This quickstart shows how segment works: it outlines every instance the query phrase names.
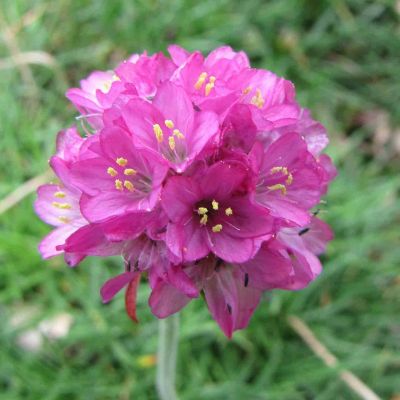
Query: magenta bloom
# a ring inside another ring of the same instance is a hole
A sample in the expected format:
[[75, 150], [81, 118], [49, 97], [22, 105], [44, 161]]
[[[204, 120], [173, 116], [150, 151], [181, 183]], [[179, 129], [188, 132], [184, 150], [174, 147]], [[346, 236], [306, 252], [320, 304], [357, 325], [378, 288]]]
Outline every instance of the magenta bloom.
[[193, 177], [179, 176], [171, 177], [165, 186], [161, 202], [165, 212], [171, 221], [167, 224], [166, 243], [171, 252], [184, 261], [194, 261], [206, 256], [211, 252], [228, 262], [243, 262], [249, 260], [256, 252], [258, 248], [258, 238], [265, 236], [273, 232], [273, 219], [269, 216], [269, 212], [251, 201], [246, 172], [242, 166], [220, 161]]
[[227, 337], [247, 326], [265, 291], [304, 289], [323, 271], [318, 258], [334, 235], [328, 225], [316, 217], [315, 210], [336, 174], [332, 160], [322, 152], [329, 141], [323, 125], [312, 119], [310, 111], [298, 105], [293, 84], [270, 71], [251, 68], [247, 55], [225, 46], [216, 49], [207, 56], [173, 45], [168, 48], [170, 59], [162, 54], [134, 54], [110, 72], [95, 71], [80, 83], [80, 87], [68, 89], [67, 96], [90, 126], [83, 135], [74, 127], [61, 132], [57, 139], [57, 152], [49, 161], [58, 181], [39, 188], [35, 208], [38, 215], [55, 229], [38, 245], [44, 259], [63, 253], [68, 265], [76, 265], [87, 256], [122, 255], [125, 267], [105, 282], [100, 291], [103, 302], [110, 301], [124, 288], [126, 311], [136, 322], [136, 296], [140, 280], [147, 277], [151, 291], [148, 304], [155, 317], [164, 318], [179, 311], [192, 300], [203, 297], [211, 314]]

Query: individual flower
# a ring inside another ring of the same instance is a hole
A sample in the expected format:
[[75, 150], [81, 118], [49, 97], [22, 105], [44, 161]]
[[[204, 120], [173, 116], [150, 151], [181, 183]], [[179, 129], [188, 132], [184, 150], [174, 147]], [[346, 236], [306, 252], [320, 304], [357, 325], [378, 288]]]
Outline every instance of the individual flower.
[[90, 222], [97, 222], [115, 216], [135, 211], [151, 211], [155, 206], [160, 195], [161, 185], [168, 169], [164, 160], [158, 159], [150, 152], [145, 150], [139, 151], [134, 145], [134, 138], [118, 127], [105, 127], [100, 134], [98, 146], [95, 150], [96, 155], [91, 158], [76, 161], [71, 167], [71, 173], [70, 177], [71, 183], [82, 191], [81, 208], [83, 214]]
[[248, 173], [241, 165], [221, 161], [201, 172], [196, 177], [176, 176], [169, 179], [162, 193], [162, 205], [170, 220], [167, 226], [166, 239], [166, 244], [173, 254], [186, 261], [194, 261], [206, 256], [211, 252], [227, 261], [243, 262], [251, 258], [258, 249], [257, 238], [273, 232], [273, 222], [268, 211], [252, 202], [248, 192]]
[[[119, 81], [118, 76], [112, 71], [96, 71], [92, 73], [85, 79], [80, 81], [80, 88], [71, 88], [66, 92], [66, 96], [93, 127], [97, 129], [102, 127], [102, 112], [109, 107], [113, 103], [109, 99], [114, 99], [123, 91], [123, 86]], [[109, 96], [104, 96], [106, 94]]]
[[211, 112], [196, 112], [190, 99], [183, 89], [171, 83], [165, 83], [160, 87], [151, 103], [138, 98], [132, 100], [121, 110], [122, 117], [133, 139], [134, 144], [143, 151], [147, 151], [156, 156], [161, 161], [166, 160], [169, 166], [179, 173], [183, 172], [194, 160], [210, 147], [217, 145], [218, 141], [219, 126], [216, 114]]
[[310, 214], [308, 210], [318, 204], [322, 193], [323, 172], [318, 162], [308, 150], [306, 142], [296, 133], [291, 133], [280, 137], [270, 145], [265, 147], [258, 143], [253, 147], [250, 155], [258, 176], [255, 194], [255, 200], [269, 209], [273, 217], [282, 219], [284, 223], [300, 226], [308, 224], [310, 220]]
[[[72, 266], [77, 265], [89, 252], [66, 251], [61, 247], [69, 237], [78, 232], [86, 232], [85, 236], [80, 238], [86, 241], [90, 237], [91, 248], [96, 249], [96, 255], [111, 255], [116, 254], [118, 250], [109, 245], [103, 234], [95, 236], [93, 228], [83, 216], [81, 212], [79, 203], [82, 194], [80, 190], [69, 182], [69, 173], [71, 164], [77, 159], [79, 154], [84, 146], [84, 141], [79, 135], [76, 128], [71, 128], [64, 131], [60, 132], [57, 138], [57, 154], [51, 158], [50, 164], [63, 183], [43, 185], [38, 189], [38, 197], [35, 203], [35, 209], [38, 215], [46, 222], [56, 228], [42, 240], [39, 246], [39, 250], [43, 258], [49, 258], [65, 252], [65, 258], [67, 263]], [[90, 158], [90, 153], [86, 152], [86, 156]]]

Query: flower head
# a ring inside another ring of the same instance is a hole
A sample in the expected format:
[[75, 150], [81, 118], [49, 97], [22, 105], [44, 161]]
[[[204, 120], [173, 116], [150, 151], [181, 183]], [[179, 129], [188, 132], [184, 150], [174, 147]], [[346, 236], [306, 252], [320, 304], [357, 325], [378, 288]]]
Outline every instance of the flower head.
[[61, 132], [57, 139], [57, 151], [49, 162], [59, 181], [39, 188], [35, 208], [38, 215], [55, 228], [38, 246], [44, 259], [63, 253], [69, 265], [76, 265], [87, 256], [123, 255], [124, 268], [101, 287], [103, 302], [110, 302], [118, 292], [125, 288], [125, 304], [128, 315], [136, 322], [136, 294], [141, 277], [147, 276], [151, 290], [149, 305], [156, 317], [163, 318], [182, 309], [188, 303], [202, 294], [212, 315], [226, 336], [231, 337], [234, 331], [246, 327], [264, 292], [276, 289], [299, 290], [311, 283], [323, 271], [318, 257], [332, 238], [330, 228], [312, 213], [337, 173], [330, 158], [322, 152], [328, 142], [325, 128], [297, 103], [293, 84], [269, 71], [251, 68], [246, 54], [225, 46], [216, 49], [207, 56], [173, 45], [168, 48], [171, 59], [162, 54], [134, 54], [110, 72], [95, 71], [82, 81], [80, 87], [67, 90], [67, 96], [81, 114], [80, 119], [88, 122], [83, 136], [75, 127]]

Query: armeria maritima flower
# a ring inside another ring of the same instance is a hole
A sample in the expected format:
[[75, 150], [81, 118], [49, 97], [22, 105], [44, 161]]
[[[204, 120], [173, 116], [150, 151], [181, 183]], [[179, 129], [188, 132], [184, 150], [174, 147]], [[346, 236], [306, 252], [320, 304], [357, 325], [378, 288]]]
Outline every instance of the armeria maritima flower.
[[81, 114], [78, 119], [85, 122], [82, 136], [74, 126], [60, 133], [57, 142], [57, 152], [49, 161], [59, 181], [39, 188], [35, 209], [44, 221], [56, 227], [40, 244], [39, 249], [44, 258], [63, 253], [69, 265], [76, 265], [86, 256], [122, 255], [125, 267], [101, 287], [102, 300], [108, 303], [121, 289], [126, 288], [126, 307], [129, 315], [136, 320], [136, 290], [142, 276], [147, 276], [151, 289], [149, 304], [153, 313], [160, 319], [178, 311], [202, 293], [213, 317], [229, 338], [235, 330], [245, 328], [263, 293], [272, 289], [297, 290], [305, 287], [317, 277], [322, 269], [318, 256], [333, 237], [329, 226], [315, 216], [315, 210], [336, 172], [328, 156], [321, 153], [328, 143], [326, 132], [322, 125], [297, 103], [293, 84], [269, 71], [251, 68], [246, 54], [226, 46], [218, 48], [205, 57], [198, 51], [191, 53], [175, 45], [169, 48], [171, 59], [160, 53], [151, 56], [134, 54], [111, 71], [96, 71], [81, 82], [81, 87], [68, 90], [67, 96]]

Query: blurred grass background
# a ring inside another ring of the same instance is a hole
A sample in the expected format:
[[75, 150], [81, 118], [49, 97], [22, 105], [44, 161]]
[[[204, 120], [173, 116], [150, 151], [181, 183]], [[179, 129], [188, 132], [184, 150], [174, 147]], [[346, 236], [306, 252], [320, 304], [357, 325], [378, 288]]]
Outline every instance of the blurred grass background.
[[[332, 186], [321, 216], [333, 226], [336, 236], [324, 258], [325, 273], [301, 293], [273, 292], [257, 310], [248, 329], [235, 335], [232, 341], [226, 341], [200, 300], [193, 303], [183, 311], [177, 385], [182, 399], [357, 399], [338, 377], [338, 372], [324, 366], [288, 325], [286, 316], [294, 314], [304, 320], [319, 338], [338, 358], [342, 367], [352, 370], [384, 399], [400, 400], [400, 234], [400, 175], [400, 1], [322, 0], [317, 1], [267, 0], [135, 0], [92, 1], [86, 0], [0, 0], [0, 199], [29, 179], [44, 172], [53, 149], [57, 131], [72, 124], [76, 113], [64, 97], [65, 88], [75, 85], [93, 69], [109, 69], [132, 52], [165, 50], [169, 42], [206, 52], [224, 43], [245, 50], [255, 66], [269, 69], [292, 80], [296, 85], [300, 103], [314, 110], [314, 116], [327, 126], [332, 141], [328, 151], [338, 166], [339, 176]], [[107, 306], [101, 305], [98, 293], [101, 282], [119, 270], [117, 259], [104, 260], [90, 259], [74, 270], [66, 268], [62, 259], [42, 261], [37, 252], [37, 243], [49, 230], [32, 211], [33, 194], [0, 215], [0, 399], [22, 399], [155, 399], [153, 357], [157, 347], [157, 321], [147, 309], [147, 288], [142, 284], [139, 295], [138, 311], [141, 323], [134, 326], [124, 314], [123, 295]], [[73, 322], [68, 334], [59, 340], [45, 340], [33, 352], [21, 346], [23, 332], [35, 330], [40, 322], [66, 313]]]

